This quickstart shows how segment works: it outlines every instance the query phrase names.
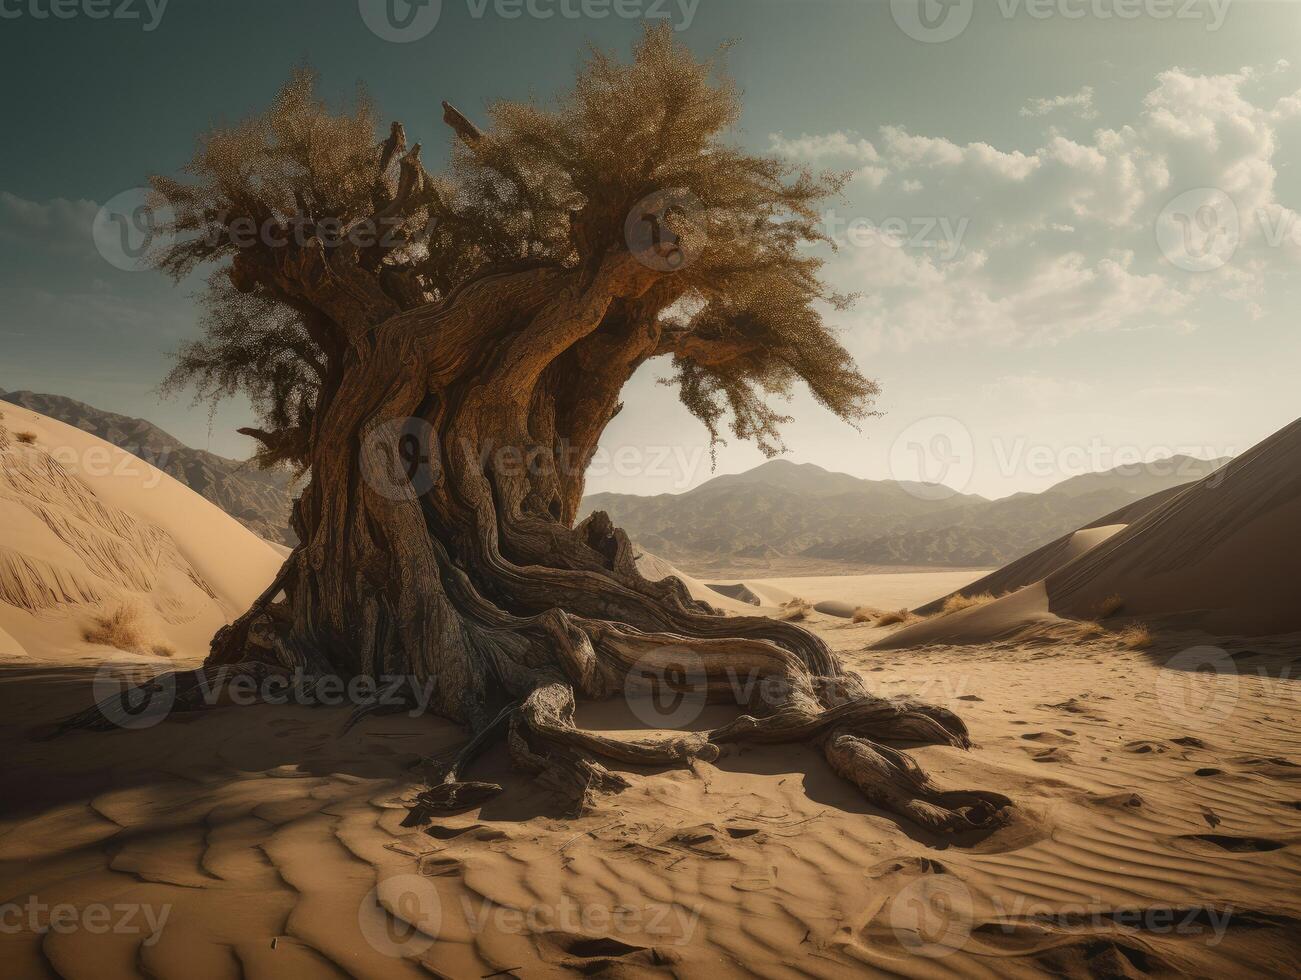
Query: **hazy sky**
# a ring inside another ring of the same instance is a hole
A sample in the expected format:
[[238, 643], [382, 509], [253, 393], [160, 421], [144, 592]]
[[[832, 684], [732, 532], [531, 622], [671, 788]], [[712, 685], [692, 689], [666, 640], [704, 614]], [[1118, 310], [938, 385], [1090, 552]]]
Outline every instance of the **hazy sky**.
[[[385, 15], [385, 0], [0, 0], [0, 78], [4, 85], [6, 139], [0, 145], [0, 387], [52, 391], [154, 421], [191, 444], [242, 457], [252, 447], [232, 430], [248, 420], [243, 405], [219, 413], [209, 434], [207, 411], [154, 395], [171, 350], [197, 332], [193, 284], [175, 287], [156, 273], [120, 271], [96, 253], [89, 228], [101, 203], [185, 162], [201, 128], [264, 108], [295, 63], [315, 65], [330, 96], [344, 98], [363, 82], [385, 115], [401, 119], [435, 166], [447, 146], [438, 106], [446, 98], [475, 119], [492, 98], [546, 96], [568, 85], [587, 41], [626, 52], [644, 17], [668, 19], [699, 55], [734, 39], [727, 61], [745, 96], [739, 143], [813, 165], [856, 172], [842, 199], [828, 203], [828, 226], [843, 242], [826, 269], [836, 286], [863, 294], [854, 309], [831, 317], [865, 372], [882, 383], [881, 416], [854, 432], [798, 394], [788, 409], [790, 458], [873, 478], [932, 478], [991, 496], [1044, 487], [1070, 474], [1177, 451], [1208, 457], [1240, 452], [1298, 415], [1300, 211], [1301, 207], [1301, 4], [1260, 0], [929, 0], [782, 0], [446, 0], [421, 9], [386, 0], [411, 26], [400, 32]], [[651, 361], [633, 381], [589, 479], [589, 490], [682, 490], [710, 477], [706, 433], [656, 381], [669, 366]], [[717, 472], [737, 472], [762, 460], [750, 446], [721, 448]]]

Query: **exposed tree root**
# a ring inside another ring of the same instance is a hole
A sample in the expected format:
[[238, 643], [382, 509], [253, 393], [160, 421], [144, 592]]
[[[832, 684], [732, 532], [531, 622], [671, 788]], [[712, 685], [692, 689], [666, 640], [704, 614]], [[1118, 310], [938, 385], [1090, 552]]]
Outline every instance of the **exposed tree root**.
[[[859, 788], [871, 803], [940, 835], [986, 830], [1007, 822], [1011, 800], [992, 792], [940, 790], [898, 746], [934, 744], [968, 748], [971, 742], [963, 721], [945, 708], [869, 694], [857, 674], [846, 672], [818, 637], [796, 626], [760, 617], [723, 617], [706, 613], [679, 593], [680, 583], [648, 583], [633, 571], [618, 578], [566, 568], [551, 580], [567, 584], [569, 576], [583, 575], [587, 594], [576, 604], [592, 612], [616, 603], [623, 612], [650, 625], [669, 624], [681, 632], [648, 632], [623, 623], [574, 615], [555, 606], [534, 614], [516, 615], [487, 600], [466, 575], [440, 552], [445, 594], [458, 611], [463, 647], [475, 657], [486, 680], [481, 691], [501, 691], [509, 700], [488, 711], [486, 699], [463, 716], [473, 735], [452, 759], [434, 765], [405, 825], [425, 824], [435, 815], [476, 807], [503, 790], [500, 785], [466, 778], [467, 768], [493, 741], [504, 738], [513, 764], [555, 793], [572, 815], [593, 808], [599, 795], [628, 787], [628, 781], [600, 760], [635, 766], [664, 766], [716, 760], [723, 744], [805, 742], [820, 749], [834, 770]], [[336, 673], [317, 653], [296, 647], [274, 595], [293, 582], [298, 552], [262, 600], [214, 641], [214, 652], [237, 636], [245, 644], [242, 657], [148, 682], [159, 691], [172, 685], [172, 710], [187, 711], [224, 703], [219, 691], [241, 679], [250, 690], [270, 676], [297, 668], [323, 675]], [[676, 679], [677, 693], [704, 701], [738, 704], [746, 713], [718, 728], [633, 739], [610, 737], [575, 726], [576, 698], [643, 697], [665, 678]], [[110, 698], [64, 721], [53, 734], [79, 729], [106, 730], [121, 717], [122, 704]], [[355, 707], [345, 729], [381, 705], [369, 700]], [[148, 691], [114, 696], [137, 703]], [[609, 535], [622, 545], [621, 531]]]

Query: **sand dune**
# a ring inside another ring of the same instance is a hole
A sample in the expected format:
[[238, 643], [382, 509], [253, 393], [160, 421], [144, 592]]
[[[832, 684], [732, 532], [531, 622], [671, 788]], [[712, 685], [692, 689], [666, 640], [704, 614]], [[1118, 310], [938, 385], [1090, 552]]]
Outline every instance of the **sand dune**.
[[955, 593], [968, 596], [986, 593], [1000, 597], [986, 605], [941, 615], [943, 598], [918, 607], [917, 613], [931, 618], [904, 627], [877, 642], [884, 647], [947, 643], [979, 643], [1009, 637], [1021, 629], [1042, 629], [1106, 615], [1166, 628], [1194, 628], [1219, 635], [1272, 635], [1301, 631], [1301, 605], [1296, 602], [1296, 583], [1301, 577], [1301, 427], [1298, 420], [1198, 483], [1145, 498], [979, 579]]
[[1276, 634], [1301, 630], [1301, 603], [1297, 602], [1297, 583], [1301, 578], [1301, 426], [1300, 419], [1127, 526], [1098, 547], [1046, 578], [1050, 609], [1064, 615], [1087, 618], [1109, 594], [1123, 598], [1125, 616], [1178, 617], [1213, 633]]
[[[1164, 489], [1128, 504], [1007, 564], [949, 594], [967, 596], [986, 594], [1001, 596], [1041, 580], [1077, 558], [1132, 522], [1160, 506], [1184, 490], [1183, 485]], [[929, 615], [941, 609], [947, 595], [915, 608], [919, 615]]]
[[127, 606], [135, 609], [150, 647], [184, 658], [202, 657], [215, 630], [242, 612], [273, 577], [282, 560], [266, 543], [203, 498], [149, 464], [93, 436], [32, 412], [6, 405], [0, 423], [0, 523], [6, 530], [0, 542], [0, 652], [42, 659], [103, 658], [109, 650], [87, 644], [81, 634], [94, 617]]
[[[1293, 976], [1301, 962], [1301, 821], [1296, 806], [1296, 740], [1289, 692], [1265, 674], [1238, 677], [1227, 717], [1162, 708], [1163, 672], [1143, 655], [1094, 643], [1058, 645], [1037, 655], [1022, 648], [937, 648], [894, 655], [860, 649], [871, 627], [813, 623], [877, 692], [921, 696], [962, 712], [978, 745], [972, 753], [935, 746], [915, 753], [936, 779], [1005, 791], [1018, 801], [1016, 823], [972, 847], [944, 846], [871, 807], [807, 746], [750, 746], [689, 770], [621, 769], [633, 785], [579, 820], [565, 819], [499, 749], [476, 763], [475, 776], [502, 781], [507, 792], [478, 809], [436, 820], [427, 832], [400, 827], [406, 802], [422, 787], [412, 763], [460, 744], [465, 735], [436, 718], [371, 717], [341, 736], [346, 708], [261, 706], [212, 710], [136, 732], [78, 733], [49, 743], [24, 739], [30, 726], [85, 703], [85, 670], [0, 671], [0, 736], [12, 749], [0, 761], [4, 786], [25, 785], [22, 810], [10, 796], [0, 816], [0, 883], [7, 899], [33, 895], [48, 904], [124, 903], [167, 912], [164, 929], [94, 935], [87, 932], [0, 932], [0, 956], [8, 975], [84, 977], [541, 977], [981, 977]], [[611, 732], [645, 726], [618, 698], [581, 708], [581, 724]], [[1287, 655], [1255, 643], [1252, 663], [1277, 667]], [[716, 725], [724, 708], [706, 707], [684, 727]], [[411, 889], [386, 902], [381, 881]], [[1228, 678], [1202, 680], [1225, 694]]]
[[[166, 637], [180, 645], [239, 611], [276, 571], [278, 554], [190, 491], [114, 455], [107, 475], [75, 455], [104, 444], [55, 422], [0, 420], [35, 437], [31, 446], [1, 432], [0, 656], [23, 648], [32, 659], [0, 667], [0, 903], [135, 910], [130, 929], [0, 929], [0, 973], [25, 977], [628, 977], [1062, 977], [1295, 976], [1301, 967], [1301, 819], [1294, 693], [1288, 685], [1295, 637], [1222, 642], [1237, 671], [1181, 674], [1103, 634], [1080, 638], [1052, 607], [1053, 581], [1132, 539], [1077, 585], [1082, 594], [1097, 575], [1144, 577], [1177, 544], [1194, 576], [1233, 575], [1233, 537], [1243, 533], [1271, 571], [1286, 548], [1297, 467], [1275, 448], [1247, 456], [1219, 487], [1194, 488], [1139, 518], [1082, 529], [1015, 573], [1048, 572], [1008, 596], [890, 633], [885, 643], [928, 629], [927, 647], [897, 653], [868, 645], [885, 630], [815, 613], [806, 620], [879, 695], [919, 697], [962, 714], [976, 748], [925, 747], [912, 753], [938, 781], [1006, 792], [1017, 804], [1012, 825], [964, 846], [938, 840], [869, 805], [807, 745], [746, 745], [682, 770], [616, 766], [632, 786], [577, 820], [560, 813], [545, 788], [516, 771], [500, 745], [474, 764], [474, 777], [501, 782], [507, 791], [479, 807], [416, 830], [400, 825], [423, 782], [421, 762], [464, 744], [465, 733], [438, 718], [372, 714], [344, 732], [349, 706], [268, 705], [210, 708], [131, 731], [85, 732], [34, 742], [30, 732], [87, 704], [96, 665], [112, 652], [81, 643], [81, 617], [122, 596], [148, 603]], [[794, 595], [822, 604], [915, 605], [960, 586], [971, 573], [770, 579], [738, 582], [765, 605], [757, 608], [683, 575], [691, 594], [741, 615], [773, 610]], [[601, 732], [644, 732], [650, 722], [623, 697], [580, 706], [578, 723]], [[734, 716], [737, 709], [703, 705], [672, 727], [703, 730]], [[1134, 591], [1141, 608], [1170, 608], [1160, 576], [1150, 592]], [[676, 573], [670, 564], [644, 554], [638, 564], [650, 578]], [[1201, 506], [1220, 491], [1225, 512]], [[1254, 608], [1278, 610], [1267, 590]]]

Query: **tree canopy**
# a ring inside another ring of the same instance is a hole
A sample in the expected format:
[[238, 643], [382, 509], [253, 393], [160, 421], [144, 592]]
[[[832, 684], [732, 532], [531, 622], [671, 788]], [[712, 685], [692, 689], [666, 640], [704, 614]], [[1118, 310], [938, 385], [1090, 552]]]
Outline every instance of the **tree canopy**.
[[571, 90], [549, 106], [532, 101], [492, 103], [482, 130], [444, 102], [444, 119], [456, 134], [450, 164], [432, 175], [398, 122], [384, 136], [375, 107], [363, 93], [347, 110], [334, 110], [317, 95], [315, 73], [297, 69], [266, 112], [206, 132], [181, 178], [155, 177], [150, 182], [174, 215], [173, 241], [156, 256], [159, 267], [178, 279], [215, 262], [205, 295], [204, 337], [182, 347], [164, 390], [194, 386], [203, 400], [247, 394], [260, 418], [261, 461], [305, 464], [321, 395], [347, 367], [349, 354], [377, 325], [408, 310], [449, 302], [465, 285], [497, 272], [543, 265], [583, 273], [613, 250], [646, 247], [649, 260], [678, 264], [631, 307], [607, 314], [659, 334], [652, 356], [669, 356], [681, 400], [717, 440], [725, 426], [770, 454], [779, 450], [782, 415], [769, 404], [802, 379], [818, 402], [850, 423], [869, 414], [877, 386], [862, 376], [822, 315], [849, 302], [825, 286], [812, 245], [829, 242], [820, 228], [818, 204], [843, 185], [844, 174], [813, 174], [776, 158], [748, 153], [725, 141], [739, 119], [739, 96], [717, 58], [700, 62], [664, 28], [646, 30], [629, 64], [593, 49]]

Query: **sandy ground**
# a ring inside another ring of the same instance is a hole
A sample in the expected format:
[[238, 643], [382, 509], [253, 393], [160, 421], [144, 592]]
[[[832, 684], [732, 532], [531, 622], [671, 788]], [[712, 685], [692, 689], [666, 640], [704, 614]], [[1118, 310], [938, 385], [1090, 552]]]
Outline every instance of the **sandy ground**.
[[96, 618], [126, 607], [133, 609], [147, 647], [160, 646], [183, 658], [204, 656], [213, 633], [247, 608], [271, 580], [284, 560], [280, 553], [201, 496], [143, 460], [62, 422], [6, 404], [0, 411], [0, 635], [0, 659], [97, 663], [109, 658], [133, 659], [106, 645], [84, 643], [83, 634]]
[[956, 590], [981, 577], [987, 570], [976, 568], [956, 571], [879, 573], [834, 576], [828, 575], [745, 580], [745, 584], [765, 603], [775, 605], [793, 598], [803, 598], [811, 602], [841, 605], [851, 611], [856, 606], [869, 606], [885, 609], [910, 608], [943, 594]]
[[[198, 496], [40, 417], [20, 420], [36, 439], [3, 445], [0, 615], [0, 977], [151, 978], [680, 976], [1289, 977], [1301, 974], [1301, 752], [1298, 711], [1301, 635], [1210, 639], [1207, 623], [1294, 624], [1301, 423], [1226, 467], [1227, 475], [1124, 526], [1079, 532], [1029, 561], [1036, 581], [984, 605], [885, 629], [816, 611], [805, 620], [882, 696], [907, 695], [950, 707], [968, 721], [974, 748], [922, 747], [911, 752], [941, 785], [997, 790], [1016, 801], [1013, 823], [981, 839], [939, 840], [870, 805], [808, 745], [733, 747], [715, 762], [662, 771], [623, 769], [632, 787], [573, 820], [494, 748], [469, 773], [506, 789], [481, 808], [410, 829], [400, 826], [422, 785], [423, 763], [463, 745], [465, 734], [449, 723], [404, 714], [372, 715], [345, 731], [350, 705], [329, 692], [291, 702], [172, 713], [124, 703], [120, 728], [36, 741], [43, 727], [116, 689], [122, 673], [198, 664], [208, 635], [269, 583], [281, 556]], [[734, 613], [771, 612], [794, 596], [826, 608], [919, 606], [981, 577], [969, 569], [960, 573], [742, 578], [761, 609], [686, 577], [692, 593]], [[662, 701], [616, 699], [580, 707], [579, 724], [610, 732], [714, 728], [736, 713], [671, 691]], [[80, 628], [94, 612], [129, 597], [150, 606], [175, 655], [127, 654], [83, 642]], [[1059, 617], [1059, 600], [1089, 604], [1113, 582], [1125, 583], [1123, 612], [1088, 631]], [[1119, 641], [1120, 627], [1160, 619], [1153, 646], [1135, 651]], [[642, 571], [654, 579], [674, 569], [648, 555]]]
[[[948, 846], [871, 807], [806, 746], [749, 747], [692, 770], [625, 770], [634, 785], [580, 820], [567, 819], [496, 751], [476, 765], [475, 777], [502, 781], [507, 791], [477, 811], [435, 821], [427, 832], [400, 827], [423, 757], [449, 750], [465, 737], [449, 724], [399, 715], [370, 718], [341, 735], [346, 707], [264, 706], [216, 708], [143, 728], [30, 741], [32, 726], [84, 705], [91, 680], [85, 666], [11, 666], [0, 669], [3, 817], [0, 821], [0, 973], [7, 977], [651, 976], [1295, 976], [1301, 964], [1301, 751], [1297, 729], [1296, 638], [1198, 648], [1198, 636], [1172, 637], [1148, 652], [1119, 649], [1106, 638], [1073, 644], [999, 644], [889, 651], [867, 649], [881, 629], [817, 615], [810, 622], [880, 694], [913, 694], [960, 711], [976, 739], [972, 752], [930, 746], [913, 753], [941, 783], [996, 789], [1017, 800], [1016, 822], [983, 840]], [[583, 707], [580, 724], [615, 731], [643, 729], [654, 706], [617, 700]], [[725, 708], [687, 704], [670, 715], [679, 728], [709, 727], [730, 714]]]

